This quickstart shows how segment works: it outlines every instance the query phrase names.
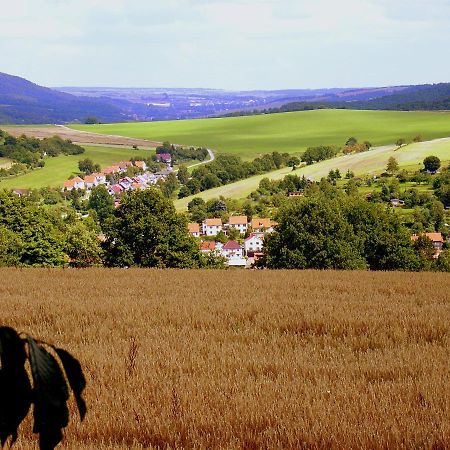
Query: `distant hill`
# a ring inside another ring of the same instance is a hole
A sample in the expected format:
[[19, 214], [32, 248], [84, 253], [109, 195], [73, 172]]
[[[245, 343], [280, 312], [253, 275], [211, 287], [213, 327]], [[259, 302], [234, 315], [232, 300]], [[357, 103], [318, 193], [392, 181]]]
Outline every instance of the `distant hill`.
[[18, 124], [61, 123], [77, 121], [82, 121], [89, 116], [95, 116], [105, 122], [123, 121], [132, 118], [122, 108], [116, 105], [110, 100], [96, 99], [84, 97], [79, 97], [40, 86], [17, 76], [0, 73], [0, 123], [9, 124]]
[[286, 103], [278, 108], [270, 108], [264, 112], [270, 113], [277, 112], [285, 112], [318, 109], [343, 109], [366, 110], [384, 110], [405, 111], [426, 110], [430, 111], [441, 110], [450, 110], [450, 83], [441, 83], [433, 85], [427, 85], [409, 86], [399, 92], [390, 93], [390, 94], [368, 99], [354, 99], [343, 93], [337, 95], [332, 98], [303, 100], [299, 101]]
[[256, 108], [252, 110], [243, 110], [230, 113], [224, 116], [242, 116], [311, 110], [322, 109], [381, 110], [404, 111], [427, 111], [450, 110], [450, 83], [441, 83], [432, 85], [425, 85], [403, 86], [387, 88], [374, 88], [346, 90], [328, 95], [303, 98], [287, 101], [280, 105], [280, 101], [268, 105], [264, 108]]
[[53, 89], [40, 86], [17, 76], [0, 73], [0, 124], [82, 123], [88, 116], [95, 116], [103, 123], [135, 121], [154, 121], [225, 116], [255, 115], [270, 113], [330, 108], [335, 109], [404, 110], [450, 110], [450, 82], [432, 85], [313, 89], [296, 89], [257, 91], [228, 91], [215, 89], [163, 88], [66, 87]]

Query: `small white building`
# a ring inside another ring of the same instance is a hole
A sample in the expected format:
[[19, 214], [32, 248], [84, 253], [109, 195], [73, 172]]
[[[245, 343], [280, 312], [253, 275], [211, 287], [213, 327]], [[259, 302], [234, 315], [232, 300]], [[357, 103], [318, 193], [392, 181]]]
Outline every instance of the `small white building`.
[[228, 224], [228, 228], [234, 228], [238, 230], [241, 234], [245, 234], [247, 230], [248, 226], [248, 220], [247, 216], [230, 216]]
[[251, 223], [251, 227], [253, 232], [262, 233], [271, 233], [274, 229], [275, 224], [277, 223], [268, 218], [256, 218], [256, 217], [252, 219]]
[[198, 223], [188, 223], [188, 231], [191, 236], [196, 237], [200, 237], [200, 227]]
[[237, 242], [235, 241], [228, 241], [228, 242], [224, 244], [221, 250], [222, 255], [226, 258], [228, 259], [233, 258], [243, 258], [244, 255], [242, 246]]
[[254, 253], [258, 253], [262, 252], [263, 246], [263, 235], [259, 234], [252, 233], [246, 240], [245, 238], [244, 245], [245, 253], [248, 257], [248, 255], [253, 255]]
[[222, 220], [219, 218], [210, 218], [212, 219], [207, 219], [202, 222], [202, 231], [203, 235], [210, 236], [216, 236], [223, 228]]
[[63, 190], [72, 191], [73, 189], [77, 190], [78, 189], [85, 189], [85, 183], [83, 179], [78, 176], [75, 177], [69, 180], [64, 181]]

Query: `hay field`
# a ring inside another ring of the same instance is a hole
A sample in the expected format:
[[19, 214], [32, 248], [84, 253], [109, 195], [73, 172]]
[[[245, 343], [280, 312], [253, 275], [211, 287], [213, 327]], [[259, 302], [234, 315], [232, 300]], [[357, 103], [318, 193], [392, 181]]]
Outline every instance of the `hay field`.
[[[85, 422], [79, 426], [76, 418], [65, 432], [64, 450], [171, 448], [275, 449], [280, 448], [349, 449], [450, 448], [450, 276], [445, 274], [294, 271], [245, 271], [107, 270], [27, 270], [1, 269], [0, 274], [1, 324], [15, 327], [68, 349], [80, 358], [88, 379], [86, 397], [89, 409]], [[28, 421], [15, 449], [36, 449]]]
[[394, 144], [398, 138], [404, 138], [410, 141], [419, 133], [426, 140], [450, 136], [450, 113], [438, 112], [357, 111], [343, 110], [316, 110], [310, 111], [231, 118], [222, 118], [153, 122], [104, 124], [98, 125], [72, 125], [73, 129], [105, 134], [126, 136], [161, 141], [168, 141], [178, 144], [208, 147], [219, 153], [226, 153], [240, 156], [245, 159], [252, 159], [263, 154], [276, 151], [300, 154], [309, 146], [322, 145], [344, 145], [349, 136], [355, 136], [360, 141], [368, 140], [375, 146]]

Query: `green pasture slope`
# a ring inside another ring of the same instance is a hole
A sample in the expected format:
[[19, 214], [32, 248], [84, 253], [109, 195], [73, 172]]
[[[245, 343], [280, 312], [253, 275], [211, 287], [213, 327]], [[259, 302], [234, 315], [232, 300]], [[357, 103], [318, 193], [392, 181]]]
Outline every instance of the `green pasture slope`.
[[249, 159], [275, 150], [283, 152], [302, 153], [308, 146], [336, 144], [342, 146], [350, 136], [355, 136], [360, 141], [368, 140], [374, 145], [380, 146], [394, 143], [399, 138], [411, 139], [420, 133], [424, 140], [450, 136], [450, 113], [438, 112], [351, 111], [347, 110], [317, 110], [312, 111], [230, 118], [222, 118], [156, 122], [127, 123], [92, 125], [73, 125], [71, 128], [105, 134], [111, 134], [162, 141], [168, 141], [178, 144], [209, 147], [217, 152], [233, 154]]
[[216, 188], [188, 197], [175, 201], [175, 205], [178, 210], [185, 210], [190, 200], [195, 197], [200, 197], [206, 200], [221, 196], [233, 198], [244, 198], [257, 189], [260, 181], [266, 177], [275, 180], [282, 179], [288, 174], [304, 175], [309, 178], [316, 180], [328, 175], [330, 170], [339, 169], [342, 175], [350, 168], [356, 175], [371, 174], [379, 174], [385, 170], [389, 157], [394, 156], [398, 161], [400, 167], [410, 170], [416, 170], [423, 167], [422, 162], [425, 157], [431, 155], [438, 156], [444, 164], [448, 164], [450, 160], [450, 138], [449, 138], [406, 145], [399, 149], [395, 146], [381, 146], [366, 152], [341, 156], [300, 168], [293, 172], [291, 168], [285, 168], [266, 174], [259, 175], [233, 183]]
[[100, 146], [87, 146], [83, 145], [86, 151], [82, 155], [61, 156], [45, 159], [45, 167], [41, 169], [37, 169], [23, 175], [12, 178], [4, 179], [0, 181], [0, 189], [4, 188], [9, 189], [19, 188], [30, 189], [46, 187], [58, 187], [62, 186], [64, 180], [68, 179], [71, 175], [79, 172], [78, 167], [79, 160], [89, 158], [100, 165], [103, 168], [109, 165], [138, 156], [149, 156], [150, 150], [136, 150], [129, 148], [106, 147]]

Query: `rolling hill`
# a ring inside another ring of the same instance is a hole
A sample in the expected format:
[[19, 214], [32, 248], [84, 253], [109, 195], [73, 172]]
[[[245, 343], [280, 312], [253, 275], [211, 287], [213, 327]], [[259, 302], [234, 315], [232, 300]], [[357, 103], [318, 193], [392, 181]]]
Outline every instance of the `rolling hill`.
[[137, 123], [125, 123], [94, 125], [74, 125], [74, 129], [106, 134], [111, 134], [162, 141], [166, 140], [178, 144], [209, 147], [218, 152], [238, 155], [246, 159], [251, 159], [265, 153], [276, 151], [300, 154], [309, 146], [322, 145], [343, 145], [350, 136], [354, 136], [360, 141], [368, 140], [374, 145], [392, 144], [400, 137], [410, 140], [419, 133], [426, 140], [450, 136], [450, 113], [432, 112], [396, 112], [374, 111], [324, 110], [253, 116], [176, 121]]
[[0, 124], [27, 124], [62, 123], [76, 121], [82, 121], [89, 116], [96, 116], [102, 121], [114, 121], [127, 120], [131, 118], [122, 107], [116, 105], [108, 99], [97, 99], [85, 97], [79, 97], [40, 86], [17, 76], [0, 73]]
[[423, 167], [422, 162], [425, 157], [431, 155], [438, 156], [444, 164], [450, 163], [450, 138], [439, 139], [406, 145], [399, 149], [395, 146], [391, 145], [378, 147], [366, 152], [341, 156], [300, 168], [295, 171], [287, 167], [268, 173], [255, 176], [233, 183], [205, 191], [198, 194], [175, 201], [176, 209], [185, 210], [189, 202], [195, 197], [200, 197], [206, 200], [223, 196], [229, 198], [244, 198], [257, 189], [261, 180], [267, 178], [274, 180], [279, 180], [290, 174], [304, 175], [309, 178], [317, 181], [327, 176], [330, 170], [338, 169], [344, 174], [349, 168], [358, 176], [366, 174], [380, 174], [385, 170], [389, 157], [394, 156], [399, 163], [399, 167], [411, 170], [417, 170]]

